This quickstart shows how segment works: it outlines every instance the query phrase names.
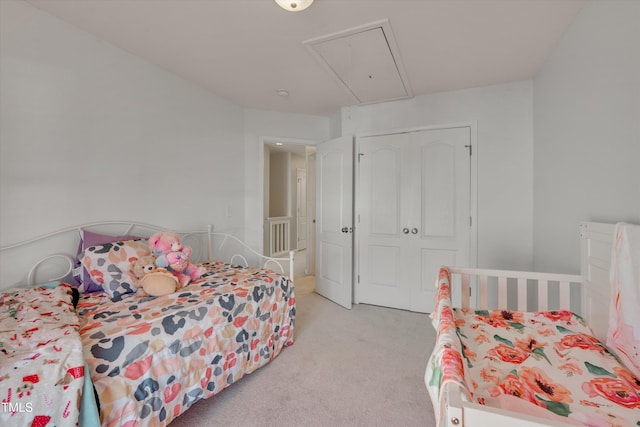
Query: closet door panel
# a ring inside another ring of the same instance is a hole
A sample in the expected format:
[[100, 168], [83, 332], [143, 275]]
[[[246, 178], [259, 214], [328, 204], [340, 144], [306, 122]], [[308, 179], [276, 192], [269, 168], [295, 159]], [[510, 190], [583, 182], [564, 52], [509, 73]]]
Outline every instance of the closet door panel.
[[367, 170], [367, 175], [370, 185], [366, 185], [369, 196], [369, 204], [368, 209], [370, 213], [369, 233], [376, 235], [386, 235], [397, 236], [399, 232], [401, 176], [400, 150], [395, 147], [383, 147], [373, 151], [369, 154], [370, 158], [370, 166]]
[[470, 228], [469, 224], [470, 206], [470, 169], [469, 152], [466, 146], [470, 143], [470, 133], [468, 128], [455, 128], [414, 133], [412, 144], [415, 150], [416, 186], [416, 198], [422, 203], [419, 209], [414, 210], [414, 215], [419, 217], [414, 221], [419, 223], [419, 232], [408, 241], [410, 258], [418, 267], [410, 269], [411, 282], [416, 284], [411, 288], [410, 311], [431, 312], [435, 307], [434, 297], [435, 289], [433, 285], [441, 265], [467, 265], [469, 261]]
[[367, 267], [368, 265], [367, 278], [369, 284], [366, 296], [366, 303], [383, 306], [403, 309], [407, 308], [406, 290], [401, 289], [404, 285], [404, 279], [402, 269], [404, 264], [402, 250], [401, 246], [381, 245], [372, 244], [367, 247], [364, 256], [368, 258]]
[[[400, 255], [400, 247], [388, 246], [370, 245], [368, 248], [368, 253], [371, 276], [371, 281], [372, 285], [387, 288], [397, 289], [400, 285], [399, 283]], [[385, 299], [380, 299], [381, 303]]]
[[456, 170], [455, 147], [440, 142], [436, 142], [429, 145], [423, 146], [420, 151], [421, 164], [422, 207], [421, 212], [422, 236], [427, 237], [450, 237], [455, 235], [456, 219]]
[[408, 143], [406, 135], [387, 136], [367, 138], [365, 143], [361, 144], [360, 151], [358, 201], [360, 208], [359, 220], [356, 231], [358, 240], [359, 284], [359, 300], [366, 303], [397, 308], [407, 308], [410, 295], [407, 288], [407, 282], [403, 268], [406, 261], [402, 241], [405, 236], [402, 231], [406, 221], [406, 214], [403, 206], [406, 188], [405, 150]]

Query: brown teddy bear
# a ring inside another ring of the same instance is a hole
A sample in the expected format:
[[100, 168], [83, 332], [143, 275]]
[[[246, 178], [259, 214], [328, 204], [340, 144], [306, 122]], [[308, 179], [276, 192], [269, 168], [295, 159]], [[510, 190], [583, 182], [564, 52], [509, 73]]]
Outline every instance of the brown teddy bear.
[[138, 289], [137, 294], [141, 296], [160, 296], [173, 293], [178, 289], [179, 285], [178, 279], [174, 275], [164, 268], [157, 268], [155, 263], [156, 259], [154, 255], [140, 257], [133, 265], [132, 272], [137, 279], [133, 284]]

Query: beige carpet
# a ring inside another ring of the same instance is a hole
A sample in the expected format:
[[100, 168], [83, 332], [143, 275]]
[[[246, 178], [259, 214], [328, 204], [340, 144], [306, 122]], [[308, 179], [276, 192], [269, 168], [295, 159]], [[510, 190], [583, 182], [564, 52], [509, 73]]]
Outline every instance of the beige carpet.
[[427, 315], [361, 304], [347, 310], [315, 293], [313, 277], [296, 278], [297, 314], [295, 328], [295, 344], [285, 349], [269, 364], [244, 378], [212, 398], [200, 401], [172, 423], [172, 427], [193, 426], [435, 426], [433, 412], [423, 380], [425, 367], [435, 339], [435, 332], [431, 326]]

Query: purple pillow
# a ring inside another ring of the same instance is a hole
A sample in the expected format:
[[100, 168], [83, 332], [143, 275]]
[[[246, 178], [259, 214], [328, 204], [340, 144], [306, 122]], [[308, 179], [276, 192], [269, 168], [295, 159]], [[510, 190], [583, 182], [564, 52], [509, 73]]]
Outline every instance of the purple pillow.
[[79, 284], [79, 291], [83, 293], [103, 291], [102, 287], [91, 279], [90, 275], [82, 265], [81, 260], [85, 251], [85, 249], [93, 246], [102, 245], [118, 241], [136, 240], [145, 239], [141, 237], [128, 235], [116, 236], [106, 235], [84, 230], [82, 230], [82, 236], [77, 250], [74, 274], [74, 278]]

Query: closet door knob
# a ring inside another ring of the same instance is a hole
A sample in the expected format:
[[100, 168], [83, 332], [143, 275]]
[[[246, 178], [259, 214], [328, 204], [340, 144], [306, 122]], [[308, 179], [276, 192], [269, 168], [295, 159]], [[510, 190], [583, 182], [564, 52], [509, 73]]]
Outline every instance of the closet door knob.
[[407, 228], [403, 228], [402, 231], [404, 234], [409, 234], [409, 229]]
[[348, 227], [343, 227], [341, 230], [342, 233], [348, 233]]
[[418, 229], [417, 228], [413, 228], [411, 231], [411, 233], [415, 235], [416, 234], [418, 233]]

